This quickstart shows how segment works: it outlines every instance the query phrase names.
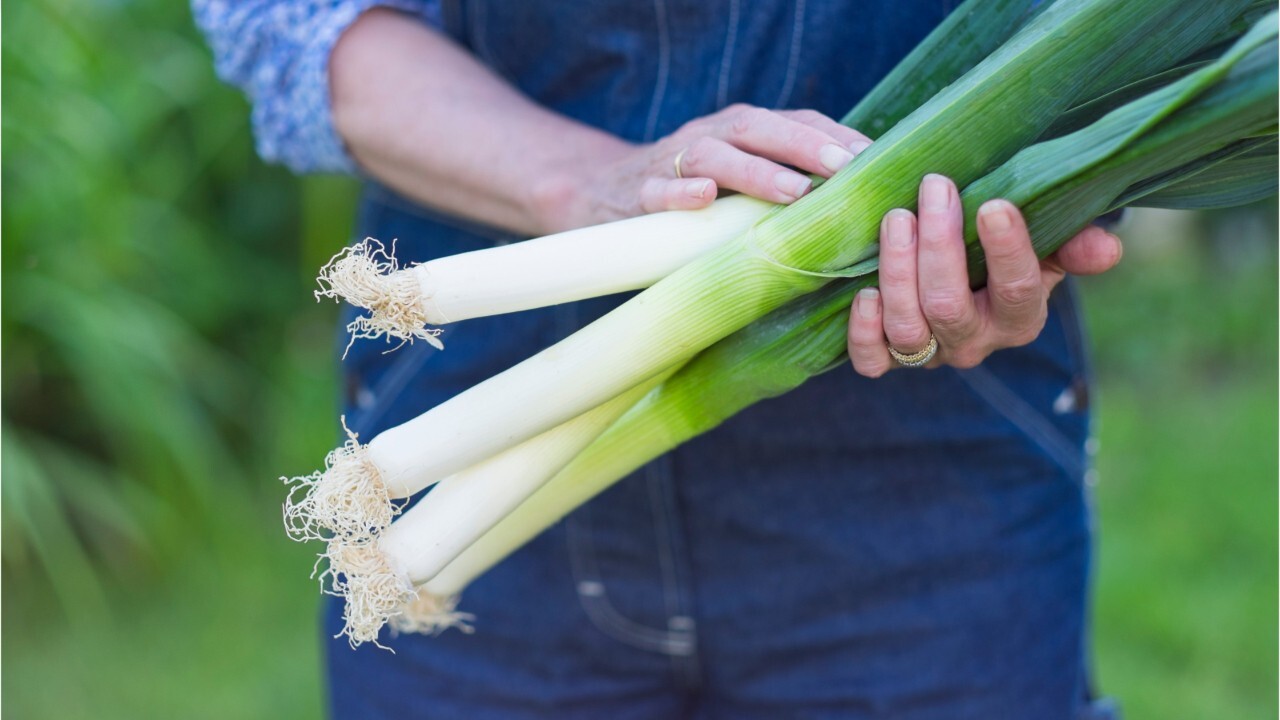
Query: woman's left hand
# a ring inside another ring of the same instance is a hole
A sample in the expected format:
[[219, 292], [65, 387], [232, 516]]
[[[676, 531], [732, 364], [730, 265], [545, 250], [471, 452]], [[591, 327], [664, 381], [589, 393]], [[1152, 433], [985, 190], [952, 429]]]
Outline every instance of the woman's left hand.
[[970, 290], [964, 241], [962, 207], [956, 187], [948, 178], [929, 174], [920, 185], [918, 218], [902, 208], [886, 214], [881, 226], [879, 288], [860, 291], [852, 304], [847, 347], [855, 371], [875, 378], [900, 365], [890, 355], [889, 346], [906, 356], [927, 348], [931, 333], [938, 343], [937, 354], [929, 366], [950, 365], [961, 368], [975, 367], [995, 350], [1029, 344], [1041, 333], [1047, 316], [1047, 298], [1067, 273], [1085, 275], [1102, 273], [1118, 264], [1123, 250], [1119, 238], [1091, 225], [1043, 261], [1037, 258], [1021, 213], [1006, 200], [990, 200], [978, 210], [978, 235], [986, 257], [988, 277], [985, 289]]

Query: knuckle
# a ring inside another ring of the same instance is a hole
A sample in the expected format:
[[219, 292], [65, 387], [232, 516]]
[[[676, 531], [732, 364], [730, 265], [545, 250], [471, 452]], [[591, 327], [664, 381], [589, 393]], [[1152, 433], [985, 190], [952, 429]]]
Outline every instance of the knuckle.
[[950, 224], [940, 217], [936, 211], [931, 211], [921, 208], [918, 213], [917, 236], [922, 245], [935, 246], [957, 241], [962, 241], [957, 237]]
[[968, 320], [969, 310], [969, 304], [961, 294], [952, 292], [935, 292], [925, 294], [922, 300], [922, 308], [930, 324], [946, 328], [953, 328], [961, 326]]
[[761, 122], [762, 116], [766, 111], [750, 106], [743, 106], [730, 114], [727, 130], [728, 136], [738, 139], [751, 134]]
[[685, 174], [690, 174], [696, 169], [704, 165], [716, 150], [717, 142], [709, 137], [702, 137], [693, 141], [688, 147], [682, 157], [682, 164]]
[[898, 260], [901, 256], [894, 254], [882, 254], [879, 272], [881, 284], [896, 288], [901, 287], [914, 287], [915, 283], [914, 273], [908, 265]]
[[929, 342], [930, 330], [924, 323], [910, 320], [886, 322], [885, 334], [894, 346], [901, 351], [915, 351], [923, 347]]
[[880, 245], [880, 262], [879, 273], [881, 283], [899, 287], [909, 286], [914, 289], [917, 283], [917, 260], [914, 243], [906, 247], [901, 247], [896, 243], [886, 242], [887, 238], [882, 235]]
[[998, 301], [1008, 306], [1020, 307], [1043, 301], [1043, 286], [1038, 277], [1023, 277], [1009, 281], [991, 285], [991, 292]]
[[750, 117], [744, 113], [733, 117], [729, 121], [726, 133], [730, 138], [739, 139], [749, 134], [753, 123]]
[[783, 141], [783, 150], [789, 158], [802, 158], [808, 156], [816, 156], [817, 148], [815, 147], [812, 128], [799, 124], [793, 124]]
[[1029, 246], [1009, 246], [988, 242], [982, 245], [982, 255], [986, 258], [986, 262], [989, 267], [995, 267], [1017, 269], [1026, 264], [1028, 253], [1035, 254]]

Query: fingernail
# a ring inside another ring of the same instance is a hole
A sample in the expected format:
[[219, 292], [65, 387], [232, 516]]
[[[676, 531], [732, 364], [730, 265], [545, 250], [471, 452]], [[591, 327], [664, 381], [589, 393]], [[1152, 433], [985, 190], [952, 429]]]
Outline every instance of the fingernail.
[[860, 291], [857, 296], [857, 312], [860, 318], [865, 319], [874, 319], [876, 315], [876, 302], [879, 297], [879, 293], [877, 289], [873, 288], [867, 288]]
[[990, 233], [1003, 234], [1012, 226], [1012, 220], [1006, 204], [998, 202], [991, 202], [983, 204], [979, 210], [979, 221], [983, 228]]
[[809, 179], [799, 174], [787, 171], [781, 171], [776, 174], [774, 183], [776, 188], [780, 191], [794, 198], [798, 198], [806, 192], [807, 192], [811, 184]]
[[699, 182], [691, 183], [686, 186], [686, 191], [689, 196], [699, 199], [704, 199], [711, 184], [710, 179], [705, 179]]
[[940, 175], [931, 174], [925, 176], [922, 182], [920, 194], [921, 211], [940, 212], [948, 210], [950, 205], [950, 191], [949, 182]]
[[861, 153], [871, 146], [871, 142], [861, 138], [851, 142], [849, 145], [850, 150], [855, 156]]
[[909, 248], [914, 240], [914, 233], [912, 228], [910, 212], [903, 209], [895, 209], [886, 215], [885, 222], [886, 241], [892, 246], [899, 249]]
[[820, 149], [819, 158], [823, 166], [830, 171], [834, 173], [846, 166], [849, 162], [853, 160], [854, 156], [851, 152], [835, 144], [826, 144]]

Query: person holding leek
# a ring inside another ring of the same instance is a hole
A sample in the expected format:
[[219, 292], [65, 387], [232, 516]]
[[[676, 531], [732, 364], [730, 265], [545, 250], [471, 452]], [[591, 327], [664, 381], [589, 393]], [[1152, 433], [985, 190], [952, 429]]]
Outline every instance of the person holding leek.
[[[334, 647], [328, 657], [333, 714], [338, 717], [728, 717], [1061, 718], [1106, 717], [1087, 676], [1085, 612], [1090, 540], [1086, 497], [1087, 361], [1066, 273], [1101, 273], [1120, 260], [1120, 242], [1097, 227], [1085, 231], [1044, 262], [1037, 259], [1018, 209], [1000, 200], [985, 204], [976, 221], [989, 268], [986, 288], [970, 291], [958, 190], [946, 177], [922, 177], [917, 212], [893, 210], [881, 224], [880, 290], [862, 290], [850, 308], [850, 371], [824, 374], [784, 397], [760, 404], [623, 481], [487, 573], [468, 589], [469, 608], [486, 619], [475, 635], [401, 636], [393, 654]], [[249, 92], [260, 153], [299, 172], [348, 171], [366, 180], [355, 237], [396, 238], [399, 258], [414, 262], [646, 213], [704, 207], [729, 192], [790, 204], [870, 145], [870, 137], [835, 121], [944, 17], [952, 3], [926, 0], [684, 3], [432, 2], [428, 0], [195, 0], [196, 17], [215, 49], [220, 74]], [[355, 342], [345, 362], [345, 420], [364, 437], [398, 425], [556, 341], [618, 303], [603, 299], [462, 322], [447, 353], [421, 342], [387, 355], [381, 343]], [[326, 615], [331, 636], [342, 623], [333, 603]], [[893, 368], [928, 364], [938, 372]]]

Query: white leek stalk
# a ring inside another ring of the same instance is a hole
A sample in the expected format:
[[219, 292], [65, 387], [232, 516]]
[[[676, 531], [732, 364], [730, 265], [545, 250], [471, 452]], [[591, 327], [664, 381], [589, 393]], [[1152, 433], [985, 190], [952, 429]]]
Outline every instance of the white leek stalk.
[[320, 271], [318, 298], [340, 298], [372, 312], [349, 325], [353, 338], [376, 338], [384, 335], [408, 341], [421, 338], [439, 347], [437, 326], [472, 318], [509, 313], [646, 288], [702, 254], [742, 234], [776, 205], [743, 195], [724, 198], [701, 210], [663, 212], [565, 232], [516, 243], [448, 256], [401, 269], [393, 256], [380, 242], [370, 239], [341, 251]]

